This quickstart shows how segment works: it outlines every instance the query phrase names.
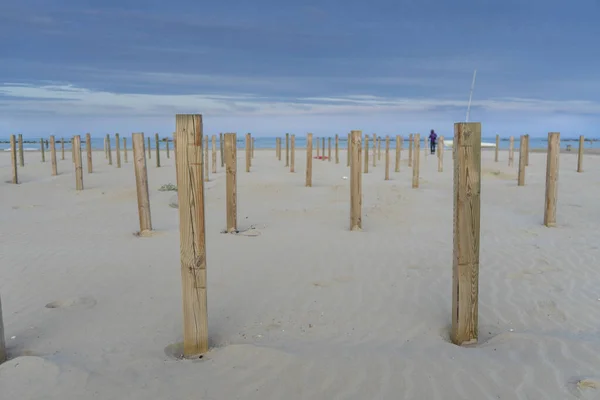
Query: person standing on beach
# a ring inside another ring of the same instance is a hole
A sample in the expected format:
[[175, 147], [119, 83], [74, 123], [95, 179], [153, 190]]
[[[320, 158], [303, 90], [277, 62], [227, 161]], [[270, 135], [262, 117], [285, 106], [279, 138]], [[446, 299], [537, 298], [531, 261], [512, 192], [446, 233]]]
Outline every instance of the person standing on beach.
[[431, 154], [435, 154], [436, 147], [436, 143], [437, 135], [434, 131], [433, 128], [430, 132], [429, 138], [430, 142], [430, 148]]

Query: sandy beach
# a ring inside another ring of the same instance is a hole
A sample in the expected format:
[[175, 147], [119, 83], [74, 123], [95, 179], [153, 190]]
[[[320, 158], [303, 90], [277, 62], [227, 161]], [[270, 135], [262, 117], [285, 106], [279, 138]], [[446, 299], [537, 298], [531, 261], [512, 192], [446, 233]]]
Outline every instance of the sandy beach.
[[59, 176], [51, 176], [50, 155], [43, 164], [39, 152], [26, 152], [25, 168], [19, 168], [20, 185], [11, 184], [10, 152], [0, 152], [0, 290], [9, 360], [0, 366], [0, 399], [120, 399], [287, 400], [304, 399], [527, 400], [600, 399], [600, 207], [600, 156], [585, 154], [582, 173], [576, 173], [577, 151], [561, 154], [556, 228], [543, 227], [546, 154], [531, 151], [525, 187], [517, 187], [517, 152], [514, 167], [507, 166], [508, 151], [502, 151], [496, 164], [493, 151], [482, 151], [481, 240], [479, 291], [479, 344], [469, 348], [452, 345], [448, 338], [452, 296], [453, 167], [451, 151], [445, 150], [444, 171], [438, 173], [436, 156], [420, 154], [420, 188], [412, 189], [407, 149], [402, 152], [401, 172], [394, 172], [394, 151], [390, 152], [392, 180], [384, 181], [384, 156], [363, 175], [363, 232], [349, 232], [349, 172], [345, 150], [340, 152], [340, 162], [313, 160], [313, 188], [304, 187], [306, 151], [296, 150], [296, 172], [291, 174], [273, 150], [256, 150], [250, 174], [244, 171], [244, 150], [238, 149], [238, 222], [243, 234], [225, 234], [225, 172], [220, 163], [205, 185], [206, 230], [210, 351], [201, 359], [183, 360], [177, 357], [182, 336], [182, 308], [178, 210], [169, 205], [175, 192], [158, 190], [162, 185], [176, 183], [174, 156], [161, 152], [161, 168], [156, 167], [154, 154], [147, 162], [154, 233], [148, 238], [133, 235], [139, 229], [133, 157], [119, 169], [109, 165], [102, 151], [94, 151], [94, 173], [87, 174], [84, 155], [84, 191], [76, 191], [71, 151], [58, 164]]

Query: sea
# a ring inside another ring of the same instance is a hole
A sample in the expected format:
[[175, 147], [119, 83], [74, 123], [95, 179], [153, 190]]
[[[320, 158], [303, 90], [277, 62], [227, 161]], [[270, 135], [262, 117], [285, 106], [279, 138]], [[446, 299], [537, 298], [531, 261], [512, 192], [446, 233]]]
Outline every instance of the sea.
[[[48, 136], [37, 136], [27, 135], [24, 139], [23, 151], [40, 151], [40, 139], [48, 140]], [[255, 149], [275, 149], [276, 145], [276, 137], [255, 136]], [[530, 137], [530, 149], [547, 148], [547, 138], [538, 138]], [[578, 147], [578, 137], [561, 137], [561, 149], [571, 145], [574, 149]], [[92, 148], [95, 150], [104, 150], [104, 137], [92, 137]], [[10, 138], [6, 134], [0, 137], [0, 151], [8, 151], [10, 147]], [[586, 138], [585, 144], [585, 148], [593, 148], [600, 147], [600, 138], [591, 138]], [[295, 140], [295, 146], [303, 149], [306, 145], [306, 135], [296, 135]], [[347, 149], [347, 134], [342, 134], [339, 138], [339, 149]], [[244, 135], [238, 135], [237, 148], [242, 150], [245, 146], [245, 140]], [[509, 149], [509, 139], [506, 137], [500, 140], [500, 149]], [[495, 136], [493, 137], [482, 137], [482, 143], [488, 143], [495, 144]], [[395, 135], [390, 135], [390, 148], [395, 149]], [[65, 149], [71, 149], [71, 147], [68, 136], [65, 136]], [[325, 146], [328, 147], [327, 138], [332, 136], [332, 148], [334, 145], [334, 134], [325, 136]], [[519, 149], [519, 137], [515, 135], [514, 149]], [[131, 150], [131, 137], [127, 135], [127, 147]], [[56, 136], [56, 147], [60, 149], [60, 143], [61, 137]], [[151, 138], [151, 148], [155, 148], [154, 135]], [[111, 148], [114, 149], [114, 136], [111, 134]], [[316, 140], [317, 136], [313, 134], [313, 146], [316, 146]], [[85, 146], [85, 136], [82, 134], [82, 146]], [[403, 135], [405, 144], [404, 148], [408, 139], [408, 135]], [[160, 147], [164, 149], [165, 143], [160, 141]], [[285, 146], [285, 134], [281, 136], [283, 139], [283, 146]], [[452, 137], [445, 137], [446, 140], [452, 140]], [[217, 134], [217, 143], [220, 137]], [[370, 148], [373, 143], [370, 141]], [[322, 136], [318, 138], [321, 141]], [[319, 145], [323, 145], [320, 141]]]

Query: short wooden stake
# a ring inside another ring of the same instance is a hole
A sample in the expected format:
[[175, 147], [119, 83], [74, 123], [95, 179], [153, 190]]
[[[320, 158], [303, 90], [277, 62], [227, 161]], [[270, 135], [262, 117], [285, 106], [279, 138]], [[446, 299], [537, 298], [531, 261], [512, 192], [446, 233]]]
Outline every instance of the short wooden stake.
[[236, 177], [237, 171], [237, 139], [235, 133], [227, 133], [223, 136], [225, 141], [224, 146], [226, 173], [226, 216], [227, 232], [231, 233], [237, 231], [237, 181]]
[[108, 133], [106, 136], [106, 140], [108, 159], [108, 164], [111, 165], [112, 165], [112, 153], [111, 148], [110, 137]]
[[117, 168], [121, 168], [121, 160], [120, 141], [120, 136], [117, 132], [115, 135], [115, 148], [116, 160]]
[[250, 133], [247, 133], [246, 136], [245, 146], [246, 154], [246, 172], [250, 172], [251, 162], [251, 138]]
[[339, 164], [339, 136], [337, 133], [335, 136], [335, 163], [338, 164]]
[[290, 158], [290, 172], [293, 173], [295, 172], [295, 136], [293, 133], [291, 136], [291, 146], [290, 153], [291, 151]]
[[514, 164], [514, 137], [512, 136], [510, 136], [509, 141], [509, 158], [508, 163], [509, 167], [512, 167]]
[[360, 231], [362, 228], [362, 218], [361, 214], [362, 204], [362, 184], [361, 163], [362, 145], [361, 147], [362, 131], [356, 130], [351, 131], [351, 152], [352, 156], [350, 178], [350, 231]]
[[[12, 164], [12, 184], [18, 184], [18, 180], [17, 157], [17, 149], [15, 135], [11, 135], [10, 138], [11, 166]], [[2, 356], [3, 347], [0, 347], [0, 362], [3, 362]], [[2, 335], [0, 338], [0, 346], [3, 345], [3, 341], [4, 339]], [[1, 310], [0, 313], [0, 326], [2, 325], [1, 316]]]
[[147, 139], [147, 144], [148, 150], [147, 148], [148, 154], [148, 159], [151, 159], [151, 139], [149, 136]]
[[18, 137], [18, 145], [19, 161], [19, 165], [22, 167], [24, 167], [24, 157], [23, 142], [23, 138], [22, 134], [19, 134]]
[[123, 137], [123, 148], [124, 162], [127, 163], [128, 163], [128, 159], [127, 142], [127, 138], [125, 137]]
[[560, 133], [556, 132], [550, 132], [548, 135], [547, 164], [546, 175], [545, 207], [544, 210], [544, 225], [548, 227], [554, 227], [556, 224], [556, 212], [558, 188], [559, 162], [560, 150]]
[[87, 132], [86, 137], [86, 145], [87, 163], [87, 167], [88, 173], [93, 173], [92, 155], [91, 134]]
[[64, 138], [61, 138], [61, 151], [62, 153], [61, 160], [65, 160], [65, 151], [64, 142]]
[[133, 149], [134, 165], [138, 206], [138, 212], [140, 228], [140, 232], [149, 231], [153, 230], [152, 229], [150, 204], [145, 151], [145, 142], [143, 133], [132, 133], [132, 145]]
[[395, 147], [396, 152], [395, 167], [395, 172], [400, 172], [401, 149], [400, 135], [396, 135], [396, 149]]
[[583, 173], [583, 167], [582, 167], [584, 151], [584, 137], [582, 134], [579, 138], [578, 160], [577, 163], [577, 172], [581, 173], [582, 171]]
[[50, 138], [51, 161], [52, 169], [52, 176], [56, 176], [58, 175], [57, 166], [57, 160], [55, 144], [55, 139], [54, 135], [51, 135]]
[[81, 144], [81, 139], [80, 135], [76, 135], [73, 139], [73, 144], [75, 159], [75, 166], [76, 186], [76, 190], [84, 190], [83, 181], [83, 169], [82, 165]]
[[[202, 164], [205, 182], [209, 182], [209, 174], [208, 159], [209, 161], [208, 154], [208, 136], [204, 136], [203, 160]], [[201, 147], [202, 149], [202, 144]]]
[[438, 140], [437, 152], [438, 158], [438, 172], [443, 172], [443, 166], [444, 146], [444, 136], [440, 136]]
[[525, 184], [526, 156], [527, 151], [526, 148], [526, 143], [525, 145], [526, 140], [524, 135], [521, 135], [520, 138], [519, 151], [519, 155], [518, 186], [524, 186]]
[[386, 135], [385, 146], [385, 180], [389, 180], [390, 160], [389, 152], [390, 148], [390, 140], [389, 136]]
[[[207, 284], [206, 269], [206, 238], [205, 223], [204, 184], [202, 180], [203, 163], [209, 159], [202, 153], [202, 115], [184, 115], [178, 114], [176, 118], [176, 130], [177, 140], [181, 150], [176, 154], [179, 209], [180, 244], [183, 305], [183, 352], [185, 357], [196, 356], [208, 352]], [[203, 170], [208, 171], [208, 164]]]
[[412, 181], [412, 188], [419, 188], [419, 174], [420, 152], [420, 134], [414, 134], [413, 139], [414, 153], [414, 157]]
[[[224, 138], [223, 133], [220, 133], [219, 136], [220, 154], [221, 167], [224, 168], [225, 164], [224, 153]], [[236, 150], [237, 148], [237, 143], [236, 145]]]
[[288, 167], [289, 167], [289, 155], [290, 157], [289, 150], [289, 138], [290, 134], [288, 133], [287, 132], [285, 137], [286, 153], [286, 157], [285, 166]]
[[373, 167], [376, 167], [377, 151], [377, 138], [376, 134], [373, 134], [373, 138], [372, 142], [373, 148], [373, 152], [372, 156], [373, 160]]
[[409, 134], [409, 140], [408, 159], [408, 167], [412, 167], [413, 163], [413, 144], [414, 146], [413, 134]]
[[450, 336], [453, 343], [459, 345], [473, 344], [477, 342], [478, 336], [478, 291], [479, 269], [480, 217], [481, 163], [481, 123], [455, 123], [454, 128], [454, 140], [453, 144], [456, 155], [454, 165], [454, 196], [453, 206], [454, 210], [453, 249], [452, 323]]
[[[364, 150], [365, 148], [364, 165], [363, 172], [366, 173], [368, 173], [369, 161], [369, 153], [368, 155], [369, 149], [369, 136], [367, 135], [365, 135], [365, 139]], [[375, 146], [375, 143], [372, 144]]]
[[0, 300], [0, 364], [4, 362], [7, 358], [5, 340], [4, 332], [4, 328], [2, 312], [2, 307], [1, 298]]
[[[306, 156], [307, 154], [306, 163], [306, 179], [305, 186], [308, 187], [312, 187], [312, 135], [310, 132], [308, 135], [307, 133], [306, 146]], [[317, 147], [318, 149], [318, 144]]]
[[216, 135], [212, 135], [211, 140], [212, 169], [212, 173], [215, 174], [217, 173], [217, 160], [216, 141]]
[[498, 162], [499, 158], [499, 152], [500, 138], [498, 134], [496, 136], [495, 156], [495, 162]]
[[41, 158], [42, 162], [45, 162], [45, 154], [44, 143], [43, 139], [44, 138], [40, 139], [41, 153]]

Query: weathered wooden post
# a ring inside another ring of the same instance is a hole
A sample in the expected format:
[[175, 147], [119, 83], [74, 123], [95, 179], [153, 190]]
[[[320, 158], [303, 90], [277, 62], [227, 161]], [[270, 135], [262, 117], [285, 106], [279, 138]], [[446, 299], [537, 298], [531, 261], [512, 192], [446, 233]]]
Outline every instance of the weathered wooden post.
[[[183, 352], [185, 357], [190, 357], [208, 352], [208, 333], [206, 259], [204, 185], [202, 177], [203, 169], [203, 163], [209, 159], [203, 156], [202, 145], [203, 132], [201, 115], [186, 115], [178, 114], [176, 118], [176, 135], [180, 151], [176, 154], [180, 228], [180, 246], [183, 302]], [[209, 170], [207, 165], [204, 170]]]
[[289, 150], [289, 138], [290, 134], [288, 133], [287, 132], [285, 137], [286, 153], [286, 157], [285, 166], [288, 167], [289, 167], [289, 155], [290, 157]]
[[525, 179], [526, 157], [527, 152], [526, 147], [526, 139], [524, 135], [521, 135], [520, 138], [519, 151], [518, 182], [518, 186], [525, 186]]
[[545, 204], [544, 213], [544, 225], [548, 227], [552, 227], [556, 225], [556, 212], [558, 188], [559, 160], [560, 152], [560, 133], [556, 132], [552, 132], [548, 134], [548, 143], [547, 160], [546, 179]]
[[147, 144], [148, 150], [147, 148], [148, 154], [148, 159], [151, 159], [151, 139], [149, 136], [147, 139]]
[[18, 137], [18, 145], [19, 161], [19, 165], [22, 167], [24, 167], [24, 157], [23, 142], [23, 138], [22, 134], [19, 134]]
[[390, 144], [390, 140], [389, 135], [386, 135], [385, 148], [385, 180], [389, 180], [390, 158], [389, 155]]
[[321, 160], [324, 161], [325, 161], [325, 138], [323, 137], [321, 138], [322, 144], [322, 156]]
[[160, 143], [159, 134], [157, 133], [155, 133], [155, 142], [156, 150], [155, 148], [156, 154], [156, 166], [157, 168], [161, 166], [160, 163]]
[[331, 154], [332, 152], [332, 144], [331, 146], [332, 138], [330, 137], [328, 137], [328, 162], [331, 162], [332, 158]]
[[217, 173], [217, 160], [216, 141], [216, 135], [212, 135], [211, 140], [212, 160], [212, 173], [215, 174]]
[[87, 163], [87, 167], [88, 173], [93, 173], [92, 155], [91, 134], [87, 132], [86, 137], [86, 145]]
[[454, 128], [454, 150], [456, 154], [454, 165], [454, 198], [453, 205], [454, 211], [452, 313], [451, 339], [454, 344], [461, 345], [473, 344], [477, 342], [478, 336], [478, 290], [479, 268], [480, 226], [481, 154], [481, 123], [455, 123]]
[[[132, 145], [133, 149], [134, 165], [138, 206], [138, 211], [140, 227], [140, 233], [152, 230], [151, 215], [149, 196], [145, 150], [145, 142], [143, 133], [132, 133]], [[178, 200], [181, 201], [181, 195], [178, 195]]]
[[[365, 135], [365, 143], [364, 147], [365, 151], [364, 162], [364, 167], [363, 169], [364, 173], [368, 173], [369, 161], [369, 153], [368, 155], [369, 149], [369, 136], [367, 135]], [[375, 143], [373, 143], [373, 146], [375, 146]]]
[[[11, 135], [10, 138], [11, 166], [12, 164], [12, 184], [18, 184], [17, 158], [17, 149], [16, 144], [15, 135]], [[2, 360], [2, 352], [3, 348], [0, 347], [0, 362], [4, 361]], [[0, 338], [0, 346], [3, 346], [3, 335]], [[1, 314], [1, 309], [0, 312], [0, 326], [2, 325]]]
[[127, 163], [128, 163], [128, 159], [127, 142], [127, 138], [125, 137], [123, 137], [123, 146], [124, 162]]
[[509, 158], [508, 162], [510, 168], [511, 167], [514, 165], [514, 137], [512, 136], [510, 136], [509, 141]]
[[320, 159], [320, 141], [318, 137], [316, 137], [315, 140], [316, 153], [317, 159]]
[[293, 173], [295, 172], [295, 136], [293, 133], [291, 136], [291, 143], [290, 166], [290, 172]]
[[582, 134], [579, 138], [578, 160], [577, 163], [577, 172], [581, 173], [583, 170], [582, 165], [583, 161], [584, 147], [584, 137]]
[[338, 164], [339, 164], [339, 136], [337, 133], [335, 136], [335, 163]]
[[275, 150], [275, 157], [278, 158], [279, 150], [279, 139], [280, 138], [276, 137]]
[[377, 145], [378, 157], [378, 161], [381, 161], [381, 137], [378, 137], [377, 140]]
[[247, 133], [246, 136], [245, 147], [246, 145], [245, 151], [246, 149], [246, 172], [250, 172], [251, 162], [251, 138], [250, 133]]
[[111, 165], [112, 165], [112, 155], [110, 139], [110, 135], [108, 133], [106, 136], [106, 141], [108, 160], [108, 164]]
[[495, 162], [498, 162], [499, 156], [499, 149], [500, 141], [498, 133], [496, 136], [495, 157]]
[[[306, 179], [305, 186], [308, 187], [312, 187], [312, 133], [307, 133], [306, 146]], [[318, 144], [317, 147], [318, 149]]]
[[120, 141], [120, 137], [119, 133], [116, 133], [115, 136], [115, 148], [116, 160], [117, 168], [121, 168], [121, 160]]
[[167, 159], [170, 159], [170, 150], [169, 139], [167, 136], [165, 143], [166, 151], [166, 155]]
[[50, 138], [51, 161], [52, 169], [52, 176], [56, 176], [58, 175], [57, 168], [57, 160], [55, 144], [55, 139], [54, 135], [51, 135]]
[[40, 139], [41, 153], [41, 158], [42, 162], [45, 162], [45, 154], [44, 143], [43, 138]]
[[75, 160], [75, 166], [76, 186], [76, 190], [84, 190], [83, 183], [83, 169], [82, 164], [81, 143], [81, 139], [80, 135], [75, 135], [72, 142], [73, 144]]
[[208, 153], [208, 136], [204, 136], [204, 140], [203, 159], [202, 166], [204, 175], [204, 179], [207, 183], [209, 180]]
[[444, 136], [440, 136], [438, 140], [437, 152], [438, 154], [438, 172], [443, 172], [443, 165], [444, 145]]
[[362, 149], [361, 147], [362, 131], [356, 130], [351, 131], [351, 144], [350, 144], [352, 156], [350, 178], [350, 231], [358, 231], [362, 229], [362, 218], [361, 214], [362, 204], [362, 186], [361, 163], [361, 157]]
[[413, 171], [412, 180], [412, 188], [419, 188], [419, 177], [420, 155], [420, 134], [416, 133], [413, 137], [414, 155]]
[[395, 147], [396, 152], [395, 167], [395, 172], [400, 172], [400, 166], [401, 152], [401, 148], [400, 135], [396, 135], [396, 149]]
[[413, 161], [413, 144], [414, 146], [413, 134], [409, 134], [409, 140], [408, 163], [408, 167], [412, 167]]
[[[220, 155], [221, 166], [223, 169], [225, 165], [224, 152], [224, 137], [222, 132], [221, 134], [220, 132], [219, 137]], [[237, 143], [236, 145], [236, 151], [237, 149]]]
[[282, 157], [282, 142], [281, 138], [277, 138], [279, 139], [278, 147], [279, 146], [278, 156], [278, 160], [281, 161]]
[[237, 177], [237, 142], [236, 133], [226, 133], [224, 136], [224, 150], [226, 159], [225, 163], [226, 167], [226, 213], [227, 233], [237, 232]]
[[1, 297], [0, 299], [0, 364], [4, 362], [7, 358], [5, 342], [4, 329], [3, 319], [2, 312], [2, 308]]
[[65, 160], [65, 151], [64, 142], [64, 138], [61, 138], [61, 151], [62, 153], [61, 160]]

